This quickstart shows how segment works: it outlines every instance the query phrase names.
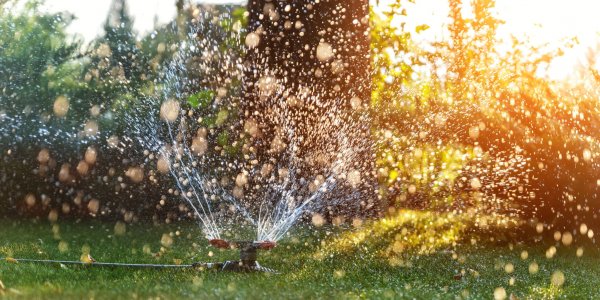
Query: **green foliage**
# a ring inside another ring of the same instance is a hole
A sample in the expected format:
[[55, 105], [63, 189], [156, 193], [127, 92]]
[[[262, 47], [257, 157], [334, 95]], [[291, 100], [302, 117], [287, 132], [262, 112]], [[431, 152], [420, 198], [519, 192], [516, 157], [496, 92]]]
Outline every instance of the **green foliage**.
[[203, 90], [189, 96], [187, 101], [190, 106], [195, 109], [204, 109], [208, 107], [214, 100], [215, 96], [215, 92], [211, 90]]
[[221, 109], [218, 113], [215, 122], [215, 124], [219, 126], [223, 125], [227, 119], [229, 115], [229, 111], [226, 109]]
[[[562, 53], [561, 49], [530, 45], [527, 41], [512, 40], [511, 51], [502, 52], [497, 49], [499, 41], [495, 31], [504, 23], [493, 15], [495, 0], [476, 0], [467, 4], [459, 0], [449, 0], [449, 39], [436, 42], [425, 50], [411, 44], [411, 36], [403, 23], [399, 28], [391, 28], [391, 17], [404, 14], [401, 1], [396, 3], [390, 12], [372, 16], [372, 50], [375, 70], [372, 99], [375, 116], [375, 130], [380, 146], [377, 153], [381, 192], [393, 205], [452, 211], [473, 207], [536, 218], [546, 223], [562, 226], [597, 223], [597, 200], [599, 186], [589, 183], [589, 178], [595, 178], [596, 163], [590, 157], [600, 139], [597, 123], [599, 107], [596, 93], [590, 88], [578, 92], [539, 76], [537, 72]], [[473, 17], [467, 18], [462, 15], [463, 5], [471, 5]], [[452, 153], [465, 153], [459, 161], [452, 160]], [[415, 151], [423, 154], [419, 160], [409, 159]], [[418, 33], [428, 27], [424, 23], [414, 30]], [[582, 161], [585, 152], [588, 159]]]
[[229, 145], [229, 134], [227, 131], [223, 131], [218, 135], [217, 140], [218, 145], [224, 147]]
[[132, 103], [148, 95], [143, 93], [154, 84], [147, 78], [155, 78], [154, 74], [158, 71], [158, 68], [152, 69], [141, 49], [141, 45], [136, 39], [137, 34], [133, 30], [133, 21], [127, 10], [126, 0], [114, 0], [104, 25], [104, 35], [92, 42], [87, 51], [86, 56], [89, 60], [82, 75], [82, 80], [86, 85], [84, 96], [90, 104], [96, 104], [116, 115], [117, 123], [114, 124], [114, 130], [118, 130], [119, 126], [120, 115], [125, 112], [124, 108], [131, 107]]
[[79, 41], [67, 41], [65, 29], [72, 20], [72, 16], [64, 14], [43, 14], [38, 11], [39, 7], [39, 2], [28, 2], [23, 11], [16, 13], [9, 9], [0, 9], [0, 85], [2, 109], [8, 112], [19, 113], [28, 107], [29, 112], [51, 112], [52, 103], [57, 96], [64, 94], [69, 95], [73, 89], [78, 89], [77, 76], [80, 69], [75, 59], [80, 45]]
[[426, 24], [421, 24], [423, 25], [418, 25], [415, 30], [416, 33], [420, 33], [430, 28], [430, 26]]

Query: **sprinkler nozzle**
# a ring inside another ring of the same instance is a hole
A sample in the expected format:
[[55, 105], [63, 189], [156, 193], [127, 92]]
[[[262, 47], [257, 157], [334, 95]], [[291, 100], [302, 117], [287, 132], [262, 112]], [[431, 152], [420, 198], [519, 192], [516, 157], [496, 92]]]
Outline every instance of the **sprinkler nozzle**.
[[212, 239], [208, 241], [212, 246], [217, 248], [226, 249], [230, 248], [230, 243], [222, 239]]
[[224, 249], [239, 249], [240, 253], [240, 259], [237, 261], [227, 261], [223, 263], [217, 263], [213, 265], [224, 271], [251, 272], [253, 271], [277, 273], [274, 270], [260, 266], [260, 265], [257, 261], [257, 254], [258, 250], [270, 250], [276, 247], [276, 242], [272, 241], [228, 241], [221, 239], [209, 239], [209, 244], [217, 248]]
[[270, 250], [277, 246], [276, 242], [272, 241], [255, 241], [254, 244], [256, 247], [262, 250]]

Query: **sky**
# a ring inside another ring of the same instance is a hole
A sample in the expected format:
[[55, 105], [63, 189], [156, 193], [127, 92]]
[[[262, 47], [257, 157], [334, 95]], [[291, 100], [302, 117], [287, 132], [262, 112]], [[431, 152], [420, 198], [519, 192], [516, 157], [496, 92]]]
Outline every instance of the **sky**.
[[[42, 8], [52, 12], [68, 11], [77, 17], [68, 28], [69, 33], [76, 34], [83, 38], [85, 42], [89, 42], [99, 35], [103, 34], [103, 27], [112, 2], [112, 0], [46, 0]], [[175, 0], [128, 0], [127, 3], [130, 13], [134, 19], [134, 28], [138, 33], [143, 34], [150, 32], [154, 27], [155, 18], [159, 24], [166, 24], [173, 19], [176, 13]], [[186, 0], [186, 3], [243, 3], [243, 0], [222, 0], [192, 1]]]
[[[533, 44], [548, 44], [558, 47], [568, 38], [577, 37], [579, 44], [572, 49], [566, 49], [565, 56], [557, 60], [551, 68], [548, 75], [557, 78], [568, 75], [564, 70], [569, 69], [584, 59], [587, 48], [596, 45], [600, 40], [600, 18], [597, 13], [600, 9], [600, 0], [496, 0], [497, 16], [507, 22], [499, 28], [499, 36], [506, 38], [511, 34], [521, 38], [528, 37]], [[44, 7], [50, 11], [69, 11], [78, 17], [68, 28], [69, 32], [80, 35], [87, 42], [101, 34], [112, 0], [46, 0]], [[426, 41], [436, 40], [443, 36], [443, 25], [449, 23], [448, 16], [447, 0], [419, 0], [414, 4], [406, 4], [410, 21], [415, 25], [428, 24], [431, 28], [416, 38]], [[143, 34], [153, 30], [155, 18], [160, 25], [168, 22], [175, 17], [175, 0], [128, 0], [129, 10], [134, 19], [134, 27], [137, 32]], [[187, 3], [247, 3], [243, 0], [186, 0]], [[380, 0], [379, 4], [397, 0]], [[378, 1], [370, 0], [373, 5]]]
[[[571, 48], [562, 47], [565, 53], [562, 57], [556, 59], [550, 66], [547, 73], [540, 74], [555, 79], [563, 79], [572, 74], [571, 70], [580, 62], [584, 62], [586, 53], [590, 47], [598, 46], [600, 42], [600, 18], [597, 14], [600, 10], [600, 0], [496, 0], [496, 17], [506, 22], [498, 28], [498, 36], [508, 42], [511, 34], [523, 40], [528, 39], [531, 45], [538, 45], [547, 44], [551, 47], [555, 48], [563, 46], [567, 39], [576, 37], [579, 43]], [[430, 29], [419, 34], [413, 34], [413, 38], [421, 42], [428, 42], [441, 39], [444, 35], [444, 24], [449, 24], [447, 0], [418, 0], [413, 4], [408, 3], [404, 6], [407, 10], [407, 30], [423, 23], [429, 25]], [[397, 0], [380, 0], [379, 2], [383, 7], [387, 3]], [[469, 9], [463, 9], [463, 16], [469, 17]], [[508, 47], [508, 43], [499, 47]], [[469, 3], [469, 0], [465, 0], [464, 3]]]

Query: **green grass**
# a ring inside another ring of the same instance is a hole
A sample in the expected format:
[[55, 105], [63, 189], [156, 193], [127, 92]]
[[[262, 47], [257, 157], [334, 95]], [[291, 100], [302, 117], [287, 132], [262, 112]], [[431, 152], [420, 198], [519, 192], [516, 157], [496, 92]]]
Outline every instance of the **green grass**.
[[[280, 270], [282, 274], [241, 274], [191, 270], [153, 270], [80, 266], [66, 266], [0, 262], [0, 279], [6, 287], [0, 291], [0, 297], [13, 298], [84, 298], [107, 299], [155, 298], [168, 299], [187, 298], [206, 299], [223, 298], [260, 299], [353, 298], [396, 299], [400, 298], [435, 299], [454, 299], [458, 298], [493, 299], [496, 288], [503, 287], [508, 295], [512, 294], [519, 299], [565, 298], [572, 299], [600, 298], [600, 255], [597, 249], [588, 244], [582, 257], [575, 256], [577, 246], [559, 247], [556, 255], [550, 259], [546, 258], [547, 245], [515, 245], [457, 246], [451, 249], [439, 249], [427, 255], [410, 255], [410, 249], [405, 252], [402, 264], [391, 264], [389, 260], [370, 250], [355, 250], [351, 253], [327, 252], [333, 241], [339, 241], [341, 234], [337, 229], [323, 228], [316, 230], [298, 229], [285, 239], [272, 252], [260, 254], [260, 261], [263, 265]], [[0, 256], [4, 257], [77, 260], [87, 248], [97, 261], [112, 262], [169, 263], [180, 260], [186, 263], [196, 261], [217, 261], [236, 258], [234, 252], [211, 249], [201, 237], [200, 231], [194, 224], [156, 225], [141, 224], [129, 225], [123, 236], [114, 236], [114, 224], [95, 222], [72, 223], [64, 222], [54, 227], [47, 222], [0, 221]], [[560, 287], [551, 285], [551, 276], [558, 269], [565, 274], [566, 282]], [[164, 248], [161, 244], [162, 235], [177, 232], [181, 234], [174, 235], [172, 245]], [[531, 275], [528, 269], [532, 261], [538, 262], [539, 271]], [[514, 272], [508, 274], [504, 268], [508, 262], [514, 265]], [[523, 250], [529, 251], [526, 259], [520, 258]], [[158, 257], [152, 253], [160, 252], [160, 247], [164, 249]]]

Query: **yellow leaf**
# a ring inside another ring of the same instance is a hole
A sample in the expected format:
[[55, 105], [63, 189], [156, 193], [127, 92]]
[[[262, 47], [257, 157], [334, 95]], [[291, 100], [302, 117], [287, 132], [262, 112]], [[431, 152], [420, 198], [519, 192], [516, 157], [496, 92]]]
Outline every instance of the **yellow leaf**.
[[7, 262], [17, 264], [18, 262], [17, 260], [11, 257], [8, 257], [4, 259], [7, 261]]

